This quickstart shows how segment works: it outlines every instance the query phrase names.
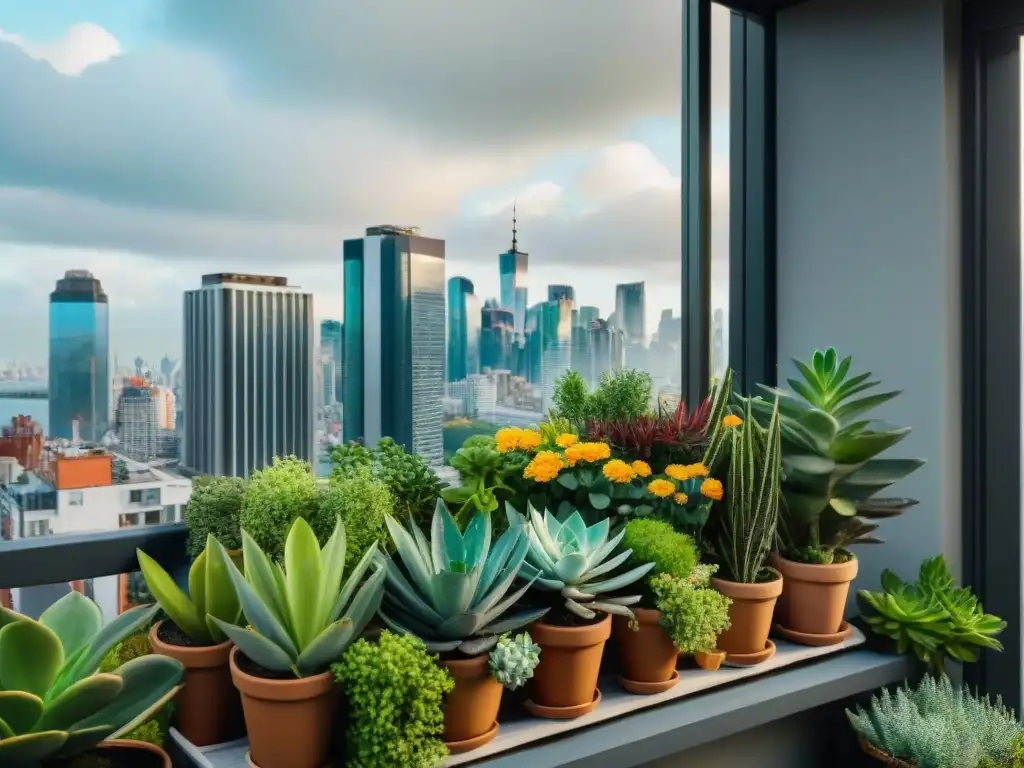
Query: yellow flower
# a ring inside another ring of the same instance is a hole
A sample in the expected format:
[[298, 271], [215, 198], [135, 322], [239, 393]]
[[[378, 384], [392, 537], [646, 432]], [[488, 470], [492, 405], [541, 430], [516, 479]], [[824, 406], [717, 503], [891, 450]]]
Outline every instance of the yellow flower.
[[724, 416], [722, 422], [722, 426], [726, 428], [734, 428], [740, 426], [744, 421], [738, 416], [731, 414]]
[[519, 450], [526, 452], [534, 451], [541, 443], [543, 439], [539, 431], [532, 430], [523, 430], [519, 438]]
[[524, 478], [533, 479], [538, 482], [544, 483], [554, 479], [564, 467], [563, 459], [554, 451], [541, 451], [535, 455], [523, 471]]
[[688, 497], [686, 493], [678, 492], [673, 495], [673, 500], [676, 504], [680, 506], [684, 506], [688, 501]]
[[659, 498], [663, 498], [667, 497], [675, 492], [676, 488], [675, 484], [668, 480], [660, 479], [655, 479], [648, 484], [647, 488], [650, 493]]
[[507, 453], [518, 449], [520, 440], [523, 430], [517, 427], [505, 427], [497, 431], [495, 435], [496, 446], [499, 453]]
[[572, 446], [578, 443], [578, 437], [570, 433], [563, 433], [556, 438], [556, 445], [564, 449]]
[[690, 465], [686, 468], [692, 473], [690, 477], [706, 477], [709, 475], [709, 471], [703, 463], [695, 463], [697, 464]]
[[717, 501], [721, 500], [724, 494], [722, 482], [714, 478], [707, 478], [701, 483], [700, 490], [701, 494], [707, 498]]
[[610, 458], [610, 448], [607, 444], [598, 442], [580, 442], [565, 448], [565, 459], [570, 467], [574, 466], [580, 462], [592, 463]]
[[649, 477], [652, 473], [651, 467], [645, 462], [641, 460], [636, 460], [631, 465], [633, 470], [638, 477], [644, 478]]
[[631, 466], [625, 462], [619, 459], [612, 459], [605, 464], [602, 470], [605, 477], [609, 480], [615, 483], [628, 483], [632, 481], [636, 474]]
[[680, 465], [676, 464], [670, 465], [665, 469], [665, 474], [679, 482], [685, 482], [696, 477], [704, 477], [709, 474], [707, 468], [701, 463], [689, 465]]

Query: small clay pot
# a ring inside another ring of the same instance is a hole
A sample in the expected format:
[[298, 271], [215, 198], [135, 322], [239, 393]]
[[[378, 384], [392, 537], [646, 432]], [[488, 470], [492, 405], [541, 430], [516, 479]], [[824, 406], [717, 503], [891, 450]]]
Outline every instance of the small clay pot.
[[719, 650], [715, 650], [708, 652], [695, 652], [693, 655], [694, 660], [698, 667], [707, 671], [717, 671], [721, 666], [726, 657], [726, 652]]
[[199, 747], [222, 743], [240, 735], [241, 709], [239, 695], [232, 682], [229, 664], [229, 658], [233, 645], [229, 640], [212, 646], [184, 646], [167, 643], [160, 639], [159, 631], [164, 622], [160, 621], [151, 628], [149, 638], [154, 652], [177, 660], [185, 666], [184, 686], [176, 696], [176, 726], [180, 733], [193, 744]]
[[533, 639], [541, 648], [540, 659], [531, 682], [530, 702], [540, 706], [527, 708], [539, 716], [558, 717], [557, 710], [567, 710], [578, 716], [591, 711], [598, 701], [597, 682], [605, 644], [611, 634], [611, 617], [606, 615], [598, 623], [581, 626], [558, 626], [537, 622], [529, 630]]
[[466, 752], [484, 745], [493, 739], [498, 732], [497, 723], [503, 688], [490, 673], [487, 653], [464, 659], [441, 660], [440, 665], [447, 669], [456, 684], [453, 690], [447, 697], [444, 704], [445, 726], [443, 738], [451, 753]]
[[798, 634], [821, 636], [836, 636], [835, 644], [843, 641], [839, 633], [843, 622], [850, 585], [858, 573], [858, 562], [855, 557], [845, 563], [822, 565], [801, 563], [789, 560], [774, 554], [770, 563], [784, 578], [784, 587], [776, 608], [776, 621], [784, 628]]
[[[621, 681], [626, 689], [635, 692], [642, 689], [644, 693], [658, 693], [673, 687], [679, 680], [676, 670], [678, 651], [659, 622], [661, 616], [660, 611], [635, 607], [634, 612], [638, 626], [636, 631], [630, 628], [628, 617], [618, 616], [613, 617], [613, 630], [620, 653], [623, 674]], [[631, 683], [645, 684], [638, 687]], [[651, 690], [653, 686], [662, 690]]]
[[[169, 756], [162, 748], [149, 743], [131, 740], [107, 740], [85, 754], [96, 757], [98, 764], [108, 765], [112, 768], [172, 768], [172, 762]], [[59, 761], [60, 765], [66, 765], [66, 761]], [[107, 762], [100, 763], [101, 758]], [[81, 758], [87, 757], [82, 754]]]
[[729, 610], [730, 628], [718, 638], [718, 649], [726, 652], [727, 659], [731, 656], [751, 656], [765, 652], [776, 602], [783, 589], [783, 579], [777, 571], [770, 569], [777, 578], [769, 582], [748, 584], [712, 578], [711, 586], [732, 600]]
[[891, 768], [916, 768], [915, 764], [909, 761], [894, 757], [884, 752], [868, 742], [867, 740], [859, 736], [858, 739], [861, 750], [866, 754], [883, 763]]
[[331, 672], [298, 679], [272, 679], [253, 676], [238, 667], [239, 649], [231, 649], [230, 667], [233, 683], [240, 693], [250, 745], [250, 760], [259, 768], [321, 768], [328, 763], [340, 690], [335, 684]]

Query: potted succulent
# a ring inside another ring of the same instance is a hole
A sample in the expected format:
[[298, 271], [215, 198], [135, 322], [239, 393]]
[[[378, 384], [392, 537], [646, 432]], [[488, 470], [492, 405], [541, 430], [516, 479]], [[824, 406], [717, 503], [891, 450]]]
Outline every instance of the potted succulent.
[[455, 680], [455, 689], [445, 702], [445, 742], [451, 752], [465, 752], [489, 742], [498, 732], [497, 716], [503, 688], [491, 672], [487, 652], [494, 648], [501, 634], [528, 625], [548, 612], [545, 608], [508, 613], [529, 589], [529, 584], [507, 595], [521, 568], [530, 545], [525, 530], [519, 526], [509, 527], [491, 547], [491, 525], [489, 515], [478, 512], [470, 521], [464, 534], [440, 500], [432, 519], [429, 541], [412, 520], [407, 529], [391, 517], [386, 521], [401, 564], [379, 552], [376, 558], [386, 573], [386, 589], [379, 615], [386, 626], [395, 632], [418, 636], [429, 652], [444, 654], [439, 662]]
[[110, 673], [98, 672], [106, 654], [125, 638], [151, 622], [158, 608], [149, 605], [124, 612], [104, 627], [100, 610], [94, 602], [73, 590], [49, 607], [37, 621], [6, 609], [0, 609], [0, 708], [3, 726], [0, 730], [0, 766], [66, 765], [70, 760], [90, 754], [113, 768], [171, 768], [170, 758], [159, 746], [118, 739], [149, 719], [174, 697], [180, 686], [184, 670], [177, 660], [158, 655], [145, 655], [124, 663]]
[[229, 660], [233, 682], [240, 693], [250, 744], [249, 760], [259, 768], [321, 768], [328, 760], [338, 696], [329, 667], [368, 624], [381, 603], [385, 574], [380, 568], [363, 581], [377, 550], [374, 543], [344, 582], [346, 533], [341, 518], [322, 550], [309, 524], [302, 517], [293, 521], [284, 544], [283, 565], [272, 561], [246, 530], [242, 532], [245, 578], [231, 564], [227, 551], [215, 538], [208, 553], [231, 578], [248, 625], [245, 629], [213, 616], [209, 618], [234, 644]]
[[[909, 433], [910, 427], [896, 427], [869, 419], [867, 412], [901, 394], [897, 391], [871, 393], [878, 384], [868, 372], [850, 376], [851, 357], [840, 360], [834, 348], [815, 351], [810, 362], [793, 361], [802, 377], [787, 380], [796, 395], [763, 386], [779, 402], [783, 468], [782, 491], [784, 501], [781, 525], [782, 552], [772, 558], [772, 564], [783, 576], [785, 586], [777, 608], [778, 632], [793, 642], [814, 645], [830, 645], [844, 641], [852, 629], [843, 621], [850, 585], [858, 571], [857, 558], [848, 548], [855, 544], [880, 542], [873, 534], [878, 525], [870, 520], [895, 516], [917, 503], [909, 499], [879, 499], [874, 496], [925, 464], [922, 459], [877, 458]], [[755, 416], [765, 425], [771, 416], [773, 404], [756, 397], [751, 402]]]
[[187, 550], [190, 557], [195, 559], [205, 549], [208, 536], [212, 534], [228, 551], [241, 569], [241, 547], [240, 518], [243, 501], [246, 493], [246, 481], [235, 477], [201, 476], [194, 479], [183, 517], [188, 531]]
[[597, 680], [605, 644], [611, 633], [611, 613], [636, 621], [629, 607], [640, 602], [640, 595], [611, 595], [643, 579], [655, 565], [647, 562], [618, 575], [613, 572], [628, 561], [632, 553], [629, 549], [619, 551], [625, 530], [610, 538], [610, 520], [603, 519], [588, 528], [579, 512], [557, 517], [546, 511], [542, 515], [531, 505], [528, 519], [507, 505], [506, 512], [511, 527], [525, 526], [529, 539], [529, 549], [519, 573], [520, 578], [532, 582], [536, 590], [553, 597], [553, 611], [532, 626], [531, 633], [543, 652], [531, 686], [531, 698], [525, 705], [535, 716], [562, 719], [574, 718], [591, 712], [600, 701]]
[[768, 638], [775, 604], [782, 590], [783, 580], [778, 571], [766, 565], [775, 542], [779, 515], [781, 458], [780, 425], [777, 402], [766, 429], [751, 417], [751, 401], [747, 401], [745, 419], [737, 418], [718, 434], [725, 447], [709, 445], [709, 454], [717, 453], [720, 459], [728, 464], [724, 503], [715, 517], [711, 539], [720, 570], [711, 581], [712, 586], [732, 601], [729, 610], [730, 628], [719, 638], [718, 649], [725, 652], [729, 664], [748, 666], [766, 661], [774, 655], [775, 646]]
[[185, 666], [185, 687], [177, 696], [177, 727], [184, 737], [197, 746], [206, 746], [229, 740], [241, 724], [239, 698], [231, 680], [229, 659], [232, 643], [212, 619], [216, 618], [234, 625], [240, 618], [240, 605], [228, 569], [236, 570], [235, 564], [209, 556], [214, 538], [212, 532], [207, 538], [207, 546], [192, 563], [188, 581], [189, 594], [185, 593], [158, 563], [141, 550], [137, 550], [138, 563], [154, 596], [167, 617], [150, 628], [149, 639], [154, 651], [177, 660]]

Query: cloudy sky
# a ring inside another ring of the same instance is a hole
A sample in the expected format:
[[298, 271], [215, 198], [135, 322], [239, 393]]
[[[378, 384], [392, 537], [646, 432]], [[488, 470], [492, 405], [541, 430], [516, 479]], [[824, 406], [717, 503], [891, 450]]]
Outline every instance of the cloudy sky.
[[[381, 222], [415, 226], [447, 241], [447, 274], [469, 276], [483, 299], [498, 293], [497, 254], [509, 247], [512, 200], [518, 199], [520, 248], [531, 253], [531, 302], [541, 297], [549, 283], [573, 283], [579, 302], [612, 310], [615, 282], [646, 280], [650, 326], [664, 306], [680, 311], [680, 214], [681, 4], [676, 0], [473, 0], [379, 0], [347, 3], [326, 0], [0, 0], [0, 329], [0, 360], [46, 361], [47, 294], [66, 269], [89, 269], [101, 280], [110, 298], [112, 349], [123, 359], [180, 354], [182, 293], [204, 273], [229, 269], [278, 274], [314, 292], [318, 317], [341, 317], [341, 241]], [[716, 305], [727, 300], [728, 12], [717, 7], [714, 19], [714, 289]]]

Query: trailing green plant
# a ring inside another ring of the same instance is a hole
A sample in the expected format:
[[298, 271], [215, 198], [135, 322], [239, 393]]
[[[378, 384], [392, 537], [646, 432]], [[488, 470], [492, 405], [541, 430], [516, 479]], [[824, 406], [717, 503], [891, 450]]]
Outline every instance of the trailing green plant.
[[654, 563], [645, 563], [613, 576], [614, 571], [628, 561], [632, 554], [630, 549], [618, 550], [625, 535], [625, 530], [610, 538], [610, 522], [606, 518], [588, 527], [579, 512], [557, 517], [546, 511], [542, 515], [530, 504], [528, 518], [509, 506], [505, 507], [510, 528], [523, 527], [529, 536], [529, 548], [519, 573], [520, 578], [529, 581], [538, 590], [558, 593], [564, 600], [564, 608], [574, 616], [587, 620], [594, 620], [599, 612], [622, 615], [633, 621], [635, 616], [628, 606], [638, 604], [642, 595], [610, 595], [643, 579], [654, 568]]
[[528, 625], [545, 614], [547, 609], [523, 610], [506, 615], [529, 589], [530, 583], [509, 595], [508, 591], [519, 573], [529, 546], [525, 531], [517, 526], [507, 529], [492, 547], [489, 515], [480, 513], [474, 516], [463, 534], [442, 501], [438, 501], [431, 525], [429, 542], [417, 525], [411, 522], [407, 529], [390, 516], [386, 522], [403, 568], [390, 557], [378, 552], [377, 560], [386, 575], [386, 588], [379, 616], [388, 627], [398, 633], [418, 636], [430, 652], [459, 651], [471, 657], [492, 649], [501, 634]]
[[[328, 520], [332, 527], [339, 516], [344, 523], [347, 540], [346, 576], [365, 551], [375, 544], [383, 550], [389, 549], [390, 540], [385, 523], [386, 518], [394, 512], [394, 499], [386, 485], [374, 477], [370, 468], [363, 466], [343, 475], [333, 475], [321, 495], [317, 526], [322, 529]], [[317, 532], [318, 540], [323, 540], [322, 532]]]
[[37, 621], [0, 607], [0, 741], [0, 764], [7, 766], [33, 766], [61, 759], [69, 760], [88, 751], [104, 740], [128, 733], [154, 716], [178, 692], [185, 669], [179, 661], [155, 654], [135, 658], [106, 673], [99, 670], [111, 649], [152, 621], [158, 606], [140, 606], [123, 613], [104, 627], [99, 606], [74, 590], [50, 606]]
[[699, 572], [696, 579], [675, 576], [668, 573], [658, 574], [648, 581], [655, 596], [657, 607], [661, 614], [659, 622], [666, 631], [676, 648], [683, 654], [690, 655], [699, 652], [710, 652], [716, 649], [718, 637], [730, 627], [729, 607], [733, 601], [708, 586], [703, 572]]
[[[875, 495], [924, 465], [924, 459], [876, 458], [908, 435], [910, 427], [898, 427], [865, 418], [868, 412], [900, 395], [899, 391], [866, 394], [879, 385], [870, 372], [849, 376], [852, 358], [839, 359], [835, 349], [816, 350], [809, 362], [793, 360], [802, 377], [787, 379], [796, 396], [775, 388], [760, 385], [773, 399], [778, 399], [782, 425], [784, 514], [782, 530], [786, 556], [808, 563], [839, 562], [852, 557], [846, 548], [859, 543], [878, 543], [882, 541], [873, 535], [878, 526], [875, 520], [896, 516], [918, 502], [908, 499], [875, 499]], [[760, 398], [751, 399], [752, 409], [763, 425], [770, 418], [773, 404]]]
[[512, 637], [503, 634], [489, 654], [489, 668], [493, 677], [507, 689], [514, 690], [521, 688], [532, 678], [540, 659], [541, 648], [534, 641], [527, 631]]
[[206, 547], [190, 566], [187, 595], [161, 565], [139, 548], [135, 552], [142, 572], [158, 604], [173, 624], [191, 639], [201, 644], [211, 645], [223, 642], [227, 638], [214, 619], [218, 619], [232, 625], [237, 623], [241, 614], [240, 604], [229, 572], [238, 570], [231, 560], [226, 563], [209, 555], [216, 538], [209, 533]]
[[621, 546], [632, 551], [630, 562], [636, 565], [647, 563], [653, 564], [649, 572], [650, 577], [665, 574], [686, 579], [693, 571], [698, 561], [698, 552], [691, 536], [675, 531], [669, 523], [660, 520], [648, 518], [638, 518], [627, 521]]
[[184, 514], [184, 518], [188, 532], [187, 549], [189, 556], [195, 558], [205, 548], [208, 536], [212, 534], [229, 550], [238, 550], [241, 546], [240, 519], [243, 501], [246, 493], [246, 481], [240, 478], [227, 477], [201, 476], [194, 479]]
[[275, 457], [270, 467], [253, 472], [242, 505], [240, 515], [241, 527], [271, 560], [278, 560], [283, 553], [285, 539], [294, 520], [301, 518], [314, 525], [319, 511], [319, 492], [309, 464], [291, 455], [286, 458]]
[[325, 671], [363, 630], [381, 605], [385, 573], [379, 568], [363, 581], [377, 551], [376, 543], [371, 546], [344, 581], [347, 543], [344, 524], [339, 517], [329, 539], [321, 550], [309, 523], [298, 517], [291, 526], [284, 547], [283, 565], [273, 562], [247, 531], [243, 530], [244, 577], [231, 563], [227, 551], [214, 538], [211, 555], [229, 573], [248, 625], [243, 629], [214, 616], [210, 618], [250, 661], [271, 672], [289, 672], [297, 677], [311, 676]]
[[353, 768], [434, 768], [447, 757], [448, 752], [441, 738], [444, 730], [444, 699], [455, 687], [448, 672], [437, 664], [436, 657], [428, 653], [422, 641], [412, 635], [396, 635], [384, 630], [376, 644], [361, 639], [350, 647], [332, 667], [335, 679], [345, 690], [349, 712], [348, 726], [346, 730], [347, 764]]
[[922, 561], [917, 581], [910, 583], [904, 582], [890, 570], [883, 571], [881, 578], [882, 592], [858, 591], [858, 600], [865, 620], [873, 631], [894, 641], [900, 654], [911, 651], [929, 666], [935, 675], [943, 675], [946, 657], [963, 662], [975, 662], [981, 649], [1002, 650], [1003, 646], [995, 637], [1006, 628], [1007, 623], [998, 617], [985, 613], [979, 600], [968, 587], [957, 587], [942, 555]]
[[924, 676], [915, 688], [905, 683], [892, 694], [886, 688], [873, 697], [868, 707], [846, 712], [848, 720], [859, 737], [886, 754], [912, 763], [919, 768], [980, 768], [984, 766], [1011, 767], [1015, 751], [1019, 754], [1022, 728], [1013, 711], [1005, 707], [1000, 700], [976, 696], [966, 687], [956, 688], [946, 675], [938, 677]]

